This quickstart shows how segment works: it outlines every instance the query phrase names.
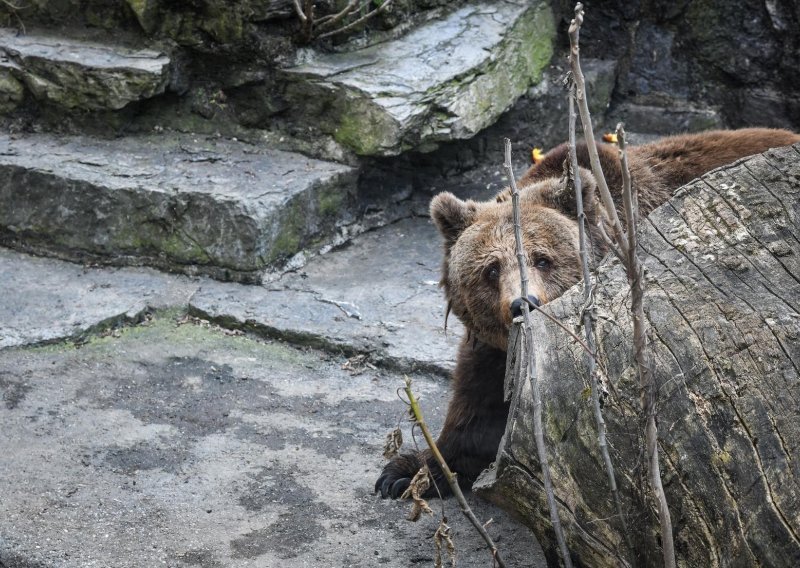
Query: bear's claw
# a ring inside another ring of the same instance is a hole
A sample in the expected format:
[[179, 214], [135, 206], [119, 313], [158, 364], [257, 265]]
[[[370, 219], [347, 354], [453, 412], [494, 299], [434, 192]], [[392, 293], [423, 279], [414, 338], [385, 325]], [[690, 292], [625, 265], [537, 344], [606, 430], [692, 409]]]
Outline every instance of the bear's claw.
[[410, 485], [412, 479], [425, 462], [424, 456], [417, 454], [401, 454], [387, 463], [375, 484], [374, 493], [380, 492], [382, 498], [389, 498], [396, 499], [401, 497], [405, 491]]
[[374, 493], [380, 492], [381, 498], [385, 499], [389, 497], [396, 499], [401, 497], [405, 491], [410, 485], [411, 479], [407, 477], [397, 478], [392, 475], [392, 473], [388, 472], [381, 475], [376, 482]]

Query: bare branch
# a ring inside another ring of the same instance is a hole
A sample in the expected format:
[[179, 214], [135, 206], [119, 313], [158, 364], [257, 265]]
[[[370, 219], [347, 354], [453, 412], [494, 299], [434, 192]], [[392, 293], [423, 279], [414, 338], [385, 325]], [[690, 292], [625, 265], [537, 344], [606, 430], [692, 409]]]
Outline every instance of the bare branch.
[[301, 21], [301, 22], [306, 23], [308, 20], [308, 18], [305, 13], [304, 13], [299, 0], [293, 0], [293, 3], [296, 13]]
[[366, 14], [360, 18], [342, 27], [319, 35], [318, 38], [325, 38], [348, 31], [356, 27], [362, 23], [386, 10], [391, 4], [393, 0], [384, 0], [384, 2], [377, 8]]
[[[530, 383], [534, 401], [534, 430], [538, 455], [542, 473], [543, 483], [547, 499], [551, 520], [565, 568], [572, 568], [571, 559], [561, 525], [551, 480], [547, 450], [544, 440], [542, 421], [542, 407], [541, 394], [538, 381], [531, 329], [530, 310], [522, 309], [528, 358], [527, 363], [522, 365], [525, 369], [526, 378]], [[505, 157], [504, 166], [512, 189], [512, 202], [516, 248], [516, 254], [519, 264], [522, 297], [527, 307], [528, 293], [528, 281], [525, 255], [522, 238], [520, 213], [519, 192], [516, 183], [511, 160], [511, 141], [506, 137], [505, 142]]]
[[622, 172], [622, 179], [623, 183], [622, 192], [623, 207], [625, 212], [626, 228], [628, 243], [628, 259], [625, 267], [632, 267], [635, 261], [637, 241], [638, 209], [635, 205], [635, 197], [632, 190], [631, 178], [628, 163], [626, 149], [626, 136], [623, 123], [618, 123], [616, 129], [617, 142], [619, 149]]
[[584, 302], [586, 306], [582, 314], [587, 347], [591, 355], [587, 360], [588, 372], [590, 379], [591, 397], [598, 436], [598, 445], [605, 466], [610, 487], [614, 500], [618, 518], [628, 545], [629, 550], [633, 550], [622, 506], [613, 465], [607, 445], [606, 426], [600, 402], [597, 367], [596, 369], [595, 324], [592, 297], [593, 293], [590, 272], [587, 235], [581, 181], [578, 170], [576, 138], [575, 87], [571, 80], [568, 85], [569, 119], [569, 173], [568, 179], [574, 186], [579, 237], [579, 247], [584, 283]]
[[571, 22], [568, 33], [570, 41], [570, 61], [573, 79], [575, 83], [576, 92], [575, 97], [577, 101], [585, 139], [593, 173], [596, 179], [598, 188], [603, 205], [610, 220], [614, 237], [623, 254], [627, 254], [628, 246], [616, 208], [602, 171], [590, 117], [584, 77], [580, 66], [579, 49], [579, 36], [580, 28], [583, 22], [583, 5], [579, 1], [575, 8], [575, 17]]
[[539, 310], [541, 314], [568, 334], [584, 351], [590, 357], [595, 358], [595, 355], [588, 345], [579, 337], [565, 325], [553, 316], [534, 304], [528, 298], [523, 298], [524, 300], [532, 310]]
[[658, 435], [655, 417], [656, 390], [647, 348], [646, 324], [643, 307], [644, 286], [643, 269], [637, 254], [637, 238], [636, 234], [638, 213], [637, 198], [633, 193], [625, 146], [625, 134], [621, 123], [617, 128], [617, 138], [619, 147], [623, 181], [622, 198], [626, 221], [626, 230], [622, 227], [616, 208], [601, 169], [589, 113], [584, 80], [580, 67], [579, 54], [579, 34], [583, 19], [583, 6], [579, 1], [575, 8], [575, 16], [569, 28], [570, 49], [570, 61], [576, 88], [575, 97], [577, 101], [593, 172], [597, 180], [598, 189], [613, 232], [614, 242], [610, 242], [602, 222], [598, 224], [601, 236], [620, 259], [625, 267], [631, 292], [631, 312], [633, 327], [633, 354], [639, 377], [641, 406], [646, 422], [645, 433], [650, 483], [658, 506], [664, 564], [666, 568], [674, 568], [676, 564], [675, 558], [671, 518], [661, 480], [658, 450]]
[[422, 432], [429, 447], [452, 491], [463, 513], [473, 525], [487, 544], [494, 560], [500, 568], [506, 568], [497, 547], [485, 528], [475, 516], [465, 498], [457, 481], [456, 476], [445, 461], [425, 422], [417, 400], [411, 389], [411, 380], [406, 377], [406, 385], [404, 389], [413, 413], [416, 424]]
[[632, 193], [626, 153], [624, 126], [618, 124], [617, 132], [620, 155], [623, 170], [623, 196], [630, 247], [625, 264], [631, 291], [631, 311], [633, 327], [634, 357], [639, 375], [641, 405], [646, 421], [645, 433], [650, 483], [658, 508], [662, 547], [665, 568], [675, 568], [676, 564], [672, 531], [671, 516], [661, 480], [658, 446], [658, 435], [655, 408], [657, 394], [649, 356], [645, 318], [643, 306], [644, 288], [644, 270], [635, 249], [637, 222], [635, 207], [635, 199]]
[[359, 4], [359, 0], [351, 0], [338, 14], [331, 14], [317, 19], [316, 23], [320, 31], [333, 26], [337, 24], [348, 15], [357, 8]]

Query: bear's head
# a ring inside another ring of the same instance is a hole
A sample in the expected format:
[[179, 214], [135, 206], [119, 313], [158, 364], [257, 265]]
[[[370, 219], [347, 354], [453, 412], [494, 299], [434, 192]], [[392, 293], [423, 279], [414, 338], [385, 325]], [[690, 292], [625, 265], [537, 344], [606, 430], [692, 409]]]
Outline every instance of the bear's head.
[[[447, 191], [433, 198], [430, 208], [431, 217], [444, 239], [444, 257], [441, 283], [448, 301], [448, 307], [463, 323], [471, 335], [488, 344], [505, 351], [513, 316], [520, 311], [521, 286], [514, 230], [512, 204], [509, 193], [503, 193], [491, 202], [463, 201]], [[573, 190], [567, 188], [566, 179], [550, 178], [520, 189], [520, 203], [522, 234], [528, 274], [528, 292], [531, 301], [543, 304], [558, 297], [581, 279], [578, 228]], [[590, 224], [594, 217], [596, 186], [594, 178], [588, 170], [581, 169], [585, 211]]]

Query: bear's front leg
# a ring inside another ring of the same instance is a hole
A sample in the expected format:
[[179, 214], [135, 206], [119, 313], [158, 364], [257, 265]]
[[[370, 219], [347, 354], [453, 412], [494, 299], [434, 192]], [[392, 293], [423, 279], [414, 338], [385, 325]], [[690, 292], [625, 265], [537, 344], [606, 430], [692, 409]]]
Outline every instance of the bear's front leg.
[[[429, 468], [434, 461], [429, 451], [425, 451], [399, 455], [392, 459], [384, 468], [375, 485], [375, 492], [380, 492], [382, 498], [390, 497], [394, 499], [399, 498], [409, 486], [412, 479], [424, 463], [429, 463]], [[442, 472], [436, 466], [439, 477], [443, 480]]]
[[[506, 353], [482, 343], [462, 342], [453, 379], [453, 394], [442, 431], [437, 441], [437, 445], [446, 463], [456, 474], [460, 486], [468, 490], [477, 477], [494, 459], [505, 428], [509, 407], [503, 400], [503, 387]], [[424, 496], [449, 495], [451, 491], [438, 464], [429, 450], [396, 456], [385, 467], [375, 485], [375, 491], [380, 492], [382, 497], [396, 498], [401, 496], [423, 464], [427, 464], [434, 482]]]

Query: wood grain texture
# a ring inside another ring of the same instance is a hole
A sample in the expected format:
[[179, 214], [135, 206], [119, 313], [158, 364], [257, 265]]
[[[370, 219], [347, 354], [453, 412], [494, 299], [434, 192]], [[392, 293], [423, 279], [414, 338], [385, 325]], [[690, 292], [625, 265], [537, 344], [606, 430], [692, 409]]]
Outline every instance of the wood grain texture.
[[[654, 211], [642, 225], [640, 247], [646, 270], [645, 307], [659, 392], [657, 407], [663, 479], [672, 517], [679, 566], [800, 566], [800, 144], [743, 159], [688, 184], [668, 203]], [[620, 530], [600, 453], [590, 404], [584, 352], [560, 328], [539, 314], [533, 318], [537, 367], [543, 395], [545, 433], [550, 450], [553, 481], [570, 550], [576, 563], [588, 566], [657, 565], [661, 562], [655, 504], [648, 497], [638, 383], [634, 373], [627, 283], [621, 265], [609, 257], [600, 268], [596, 295], [598, 344], [609, 381], [604, 410], [612, 456], [635, 550], [628, 550]], [[533, 438], [531, 386], [520, 381], [514, 385], [510, 417], [495, 467], [480, 479], [475, 490], [518, 513], [534, 528], [550, 560], [555, 559], [555, 543], [550, 528]], [[567, 326], [577, 327], [583, 298], [577, 286], [545, 308]]]

